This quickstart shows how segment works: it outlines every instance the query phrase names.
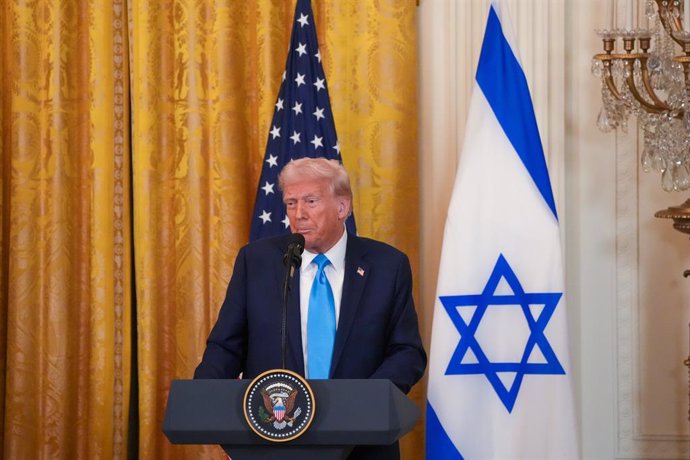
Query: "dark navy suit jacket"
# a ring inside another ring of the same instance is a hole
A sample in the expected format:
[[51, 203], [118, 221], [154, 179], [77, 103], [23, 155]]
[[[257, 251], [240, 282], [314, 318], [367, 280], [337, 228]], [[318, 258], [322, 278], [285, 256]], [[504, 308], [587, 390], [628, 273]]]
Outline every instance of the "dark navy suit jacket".
[[[342, 295], [330, 374], [330, 378], [374, 378], [389, 379], [405, 393], [421, 378], [426, 366], [426, 354], [422, 345], [412, 293], [412, 276], [409, 261], [405, 254], [384, 243], [348, 234]], [[194, 374], [194, 378], [236, 378], [240, 374], [250, 379], [265, 371], [282, 367], [281, 347], [282, 289], [285, 272], [283, 257], [286, 246], [286, 237], [276, 237], [256, 241], [242, 248], [236, 258], [234, 270], [218, 319], [209, 336], [202, 360]], [[288, 341], [285, 367], [305, 376], [301, 337], [299, 273], [297, 269], [292, 280], [287, 319]], [[375, 457], [379, 459], [390, 457], [382, 452]]]

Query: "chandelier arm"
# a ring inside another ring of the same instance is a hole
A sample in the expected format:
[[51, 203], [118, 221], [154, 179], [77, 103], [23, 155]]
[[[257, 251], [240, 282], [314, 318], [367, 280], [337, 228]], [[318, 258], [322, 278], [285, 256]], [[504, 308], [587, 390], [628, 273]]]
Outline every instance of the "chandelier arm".
[[618, 100], [622, 100], [622, 97], [616, 86], [613, 78], [611, 75], [607, 75], [604, 79], [604, 81], [612, 95]]
[[645, 89], [647, 93], [654, 103], [656, 107], [660, 108], [663, 110], [670, 110], [670, 108], [665, 102], [661, 101], [652, 87], [650, 76], [647, 67], [647, 57], [643, 57], [645, 58], [640, 58], [641, 68], [641, 78]]
[[659, 107], [646, 101], [641, 95], [636, 86], [635, 87], [634, 77], [631, 75], [626, 78], [627, 86], [634, 97], [639, 103], [646, 112], [651, 113], [662, 113], [669, 109], [665, 107]]
[[611, 67], [611, 61], [608, 59], [601, 59], [603, 66], [604, 73], [602, 76], [602, 80], [606, 85], [613, 96], [617, 100], [622, 100], [622, 97], [616, 85], [612, 74]]
[[[654, 101], [654, 104], [651, 104], [644, 99], [636, 88], [631, 69], [633, 60], [632, 62], [627, 54], [624, 59], [626, 59], [626, 64], [629, 68], [629, 77], [626, 78], [626, 83], [634, 97], [638, 100], [645, 110], [650, 113], [661, 113], [669, 109], [668, 105], [661, 101], [654, 93], [649, 82], [648, 74], [646, 83], [643, 77], [643, 85]], [[616, 86], [615, 81], [612, 75], [611, 66], [611, 59], [620, 58], [624, 56], [610, 55], [602, 55], [594, 56], [604, 64], [604, 75], [602, 79], [615, 99], [620, 101], [625, 100]]]
[[667, 108], [658, 106], [650, 103], [641, 95], [637, 88], [634, 79], [633, 68], [633, 60], [626, 60], [626, 66], [628, 69], [628, 76], [626, 77], [626, 81], [628, 88], [633, 96], [639, 103], [646, 112], [651, 113], [661, 113], [667, 110]]

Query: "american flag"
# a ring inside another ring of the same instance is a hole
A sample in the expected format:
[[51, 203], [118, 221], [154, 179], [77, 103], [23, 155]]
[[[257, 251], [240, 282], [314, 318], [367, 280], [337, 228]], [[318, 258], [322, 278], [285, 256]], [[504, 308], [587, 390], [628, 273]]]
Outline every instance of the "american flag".
[[[307, 157], [322, 157], [342, 161], [328, 94], [327, 86], [316, 35], [315, 24], [310, 0], [297, 0], [291, 38], [287, 59], [268, 137], [262, 170], [258, 186], [249, 240], [289, 233], [289, 223], [277, 182], [278, 175], [284, 165], [292, 159]], [[348, 230], [355, 234], [354, 219], [351, 215], [347, 222]]]

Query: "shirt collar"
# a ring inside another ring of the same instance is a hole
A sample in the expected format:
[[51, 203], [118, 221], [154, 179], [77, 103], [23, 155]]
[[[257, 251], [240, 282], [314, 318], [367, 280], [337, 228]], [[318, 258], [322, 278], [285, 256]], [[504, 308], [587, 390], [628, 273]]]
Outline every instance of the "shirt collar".
[[[344, 270], [345, 258], [347, 242], [347, 229], [343, 233], [343, 234], [336, 244], [332, 247], [324, 254], [329, 260], [336, 271], [340, 271]], [[309, 267], [314, 258], [319, 254], [313, 253], [305, 249], [302, 256], [302, 260], [301, 271], [303, 271]]]

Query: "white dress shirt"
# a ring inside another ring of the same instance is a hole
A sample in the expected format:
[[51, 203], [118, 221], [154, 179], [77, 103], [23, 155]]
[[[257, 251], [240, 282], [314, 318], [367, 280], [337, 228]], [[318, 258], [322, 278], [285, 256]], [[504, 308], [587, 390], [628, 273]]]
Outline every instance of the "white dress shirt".
[[[333, 293], [335, 308], [335, 313], [336, 329], [338, 324], [343, 285], [344, 277], [346, 247], [347, 243], [347, 231], [344, 231], [342, 236], [334, 246], [324, 254], [331, 262], [324, 269]], [[300, 303], [301, 325], [301, 333], [305, 370], [307, 370], [307, 326], [309, 301], [312, 285], [317, 272], [317, 266], [311, 262], [318, 254], [309, 251], [305, 249], [302, 255], [302, 261], [300, 269]]]

